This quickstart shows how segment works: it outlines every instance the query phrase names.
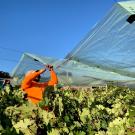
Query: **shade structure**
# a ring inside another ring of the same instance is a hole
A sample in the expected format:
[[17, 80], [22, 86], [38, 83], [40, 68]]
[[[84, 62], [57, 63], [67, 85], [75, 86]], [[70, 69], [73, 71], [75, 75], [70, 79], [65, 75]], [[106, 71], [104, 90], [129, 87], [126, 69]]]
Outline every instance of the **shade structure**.
[[111, 72], [117, 73], [121, 75], [135, 78], [135, 21], [135, 1], [122, 1], [124, 2], [119, 2], [115, 4], [107, 15], [98, 23], [97, 24], [87, 35], [66, 57], [66, 59], [74, 60], [90, 66], [91, 67], [96, 67], [103, 70], [108, 71], [108, 75]]
[[[53, 64], [58, 75], [60, 82], [63, 83], [73, 85], [101, 85], [106, 83], [111, 82], [128, 86], [134, 86], [135, 76], [135, 1], [122, 1], [124, 2], [119, 2], [114, 5], [109, 12], [87, 35], [84, 39], [80, 41], [78, 45], [62, 60], [51, 58], [38, 56], [36, 55], [25, 53], [22, 57], [18, 65], [14, 71], [12, 75], [22, 78], [25, 72], [31, 69], [35, 69], [43, 67], [43, 65], [48, 63]], [[50, 76], [46, 74], [47, 79]]]
[[[64, 85], [83, 86], [99, 86], [107, 84], [108, 82], [115, 83], [119, 83], [121, 84], [126, 83], [126, 86], [130, 81], [130, 83], [134, 81], [135, 81], [135, 78], [124, 76], [121, 75], [113, 72], [110, 72], [108, 75], [108, 71], [102, 70], [99, 68], [95, 67], [91, 67], [85, 64], [73, 60], [69, 60], [65, 59], [61, 60], [53, 58], [40, 56], [32, 54], [26, 53], [24, 53], [18, 64], [14, 70], [13, 69], [12, 75], [13, 77], [17, 77], [18, 79], [18, 84], [22, 82], [21, 81], [23, 78], [26, 72], [30, 70], [37, 70], [43, 68], [47, 64], [51, 64], [54, 66], [54, 70], [55, 70], [57, 74], [59, 79], [59, 83], [66, 84]], [[49, 79], [49, 75], [50, 76], [48, 71], [46, 71], [41, 77], [41, 81], [46, 81]]]
[[[93, 77], [87, 76], [89, 68], [87, 65], [82, 64], [75, 61], [68, 61], [64, 59], [65, 60], [60, 60], [53, 58], [40, 56], [32, 54], [26, 53], [24, 53], [21, 58], [18, 64], [15, 68], [12, 73], [12, 76], [16, 78], [17, 76], [18, 80], [18, 83], [20, 83], [24, 76], [27, 71], [31, 70], [35, 70], [43, 68], [47, 64], [51, 64], [54, 66], [54, 70], [55, 70], [57, 74], [59, 79], [59, 83], [65, 84], [68, 85], [88, 85], [94, 81], [94, 84], [96, 84], [96, 82], [102, 84], [101, 82], [102, 81], [98, 79]], [[49, 72], [45, 72], [41, 77], [42, 81], [47, 81], [49, 78]]]

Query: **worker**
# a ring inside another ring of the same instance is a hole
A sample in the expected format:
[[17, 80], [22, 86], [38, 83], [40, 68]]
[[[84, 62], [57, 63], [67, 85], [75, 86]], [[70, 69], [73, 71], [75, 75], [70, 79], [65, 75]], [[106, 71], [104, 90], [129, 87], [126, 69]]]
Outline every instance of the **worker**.
[[[37, 71], [32, 70], [27, 72], [23, 80], [21, 85], [21, 89], [24, 90], [24, 91], [27, 95], [28, 100], [30, 100], [34, 103], [36, 104], [40, 102], [38, 101], [41, 101], [46, 87], [49, 86], [53, 86], [58, 83], [58, 79], [56, 74], [54, 70], [53, 71], [53, 66], [51, 65], [46, 65], [44, 69], [36, 70]], [[46, 70], [47, 68], [50, 72], [50, 80], [46, 82], [39, 82], [40, 78], [40, 74], [44, 73]]]

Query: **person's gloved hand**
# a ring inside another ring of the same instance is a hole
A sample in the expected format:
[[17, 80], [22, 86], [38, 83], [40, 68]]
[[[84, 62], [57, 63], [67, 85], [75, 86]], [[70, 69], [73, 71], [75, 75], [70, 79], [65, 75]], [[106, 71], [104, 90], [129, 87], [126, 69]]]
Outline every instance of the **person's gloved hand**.
[[53, 70], [53, 66], [49, 64], [47, 64], [46, 67], [49, 71], [52, 71]]

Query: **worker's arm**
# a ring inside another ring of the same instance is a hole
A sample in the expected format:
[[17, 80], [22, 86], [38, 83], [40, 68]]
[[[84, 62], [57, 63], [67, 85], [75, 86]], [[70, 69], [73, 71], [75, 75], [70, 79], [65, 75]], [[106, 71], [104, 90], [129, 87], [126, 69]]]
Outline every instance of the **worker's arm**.
[[45, 67], [44, 69], [43, 69], [36, 71], [29, 71], [25, 76], [21, 84], [21, 88], [25, 90], [26, 89], [30, 87], [31, 87], [31, 83], [32, 83], [34, 79], [42, 73], [46, 71]]
[[53, 66], [51, 65], [47, 65], [46, 67], [50, 72], [50, 81], [48, 81], [48, 86], [49, 86], [53, 85], [58, 84], [58, 79], [56, 74], [54, 70], [53, 71]]
[[49, 82], [48, 80], [48, 84], [49, 86], [53, 85], [58, 84], [58, 79], [56, 74], [54, 70], [52, 69], [50, 72], [50, 77], [51, 77]]
[[53, 69], [50, 71], [50, 80], [47, 82], [38, 82], [32, 81], [31, 85], [34, 87], [44, 87], [53, 85], [58, 84], [58, 79], [56, 74]]
[[46, 71], [45, 67], [44, 69], [39, 69], [41, 70], [34, 71], [34, 73], [30, 75], [30, 77], [29, 81], [33, 81], [33, 79], [34, 79], [41, 74]]

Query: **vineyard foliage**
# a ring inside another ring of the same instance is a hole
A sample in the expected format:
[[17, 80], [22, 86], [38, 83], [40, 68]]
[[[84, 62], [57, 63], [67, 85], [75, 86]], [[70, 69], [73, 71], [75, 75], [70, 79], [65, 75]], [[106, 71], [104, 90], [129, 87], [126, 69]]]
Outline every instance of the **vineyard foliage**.
[[58, 89], [49, 93], [48, 96], [44, 96], [44, 99], [37, 105], [32, 104], [31, 102], [27, 101], [22, 91], [16, 88], [12, 91], [7, 87], [5, 90], [0, 89], [0, 134], [3, 135], [134, 135], [135, 133], [135, 91], [131, 89], [111, 86], [109, 85], [107, 89], [103, 88], [95, 88], [92, 90], [78, 90], [66, 89], [62, 90]]

